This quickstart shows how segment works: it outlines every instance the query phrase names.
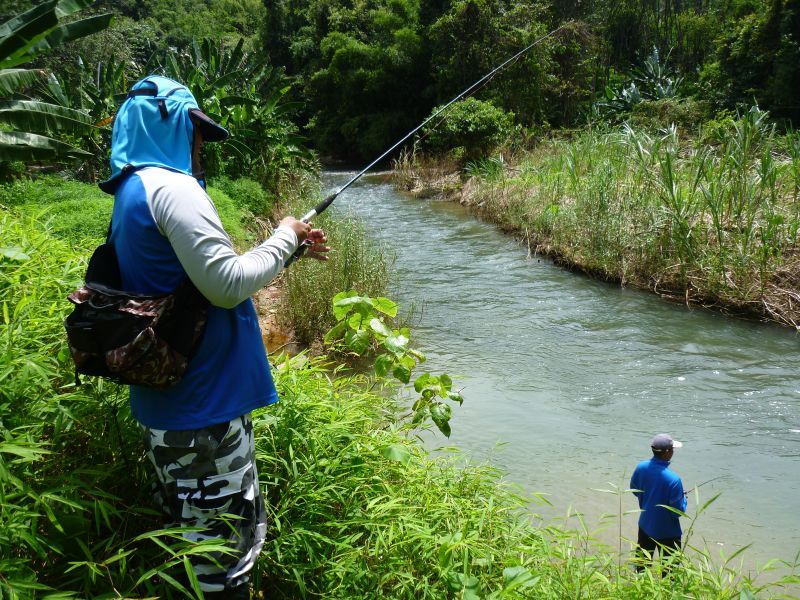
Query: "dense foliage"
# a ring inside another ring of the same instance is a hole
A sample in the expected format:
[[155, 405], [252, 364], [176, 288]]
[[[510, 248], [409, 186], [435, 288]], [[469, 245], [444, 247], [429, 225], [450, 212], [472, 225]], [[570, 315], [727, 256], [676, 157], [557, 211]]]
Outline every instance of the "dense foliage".
[[[334, 155], [357, 155], [365, 159], [392, 142], [437, 104], [452, 97], [515, 52], [549, 30], [567, 24], [479, 91], [478, 97], [514, 114], [517, 123], [529, 127], [572, 127], [593, 119], [605, 120], [609, 113], [595, 110], [593, 105], [617, 98], [627, 101], [626, 112], [639, 100], [638, 93], [652, 93], [654, 98], [701, 99], [708, 119], [715, 111], [752, 106], [754, 102], [777, 118], [797, 123], [800, 111], [795, 95], [799, 85], [800, 5], [796, 0], [722, 0], [678, 2], [652, 2], [596, 0], [588, 2], [550, 2], [519, 0], [377, 0], [349, 2], [305, 0], [303, 2], [268, 2], [263, 44], [272, 59], [301, 81], [313, 139], [319, 148]], [[640, 89], [642, 76], [662, 88]]]

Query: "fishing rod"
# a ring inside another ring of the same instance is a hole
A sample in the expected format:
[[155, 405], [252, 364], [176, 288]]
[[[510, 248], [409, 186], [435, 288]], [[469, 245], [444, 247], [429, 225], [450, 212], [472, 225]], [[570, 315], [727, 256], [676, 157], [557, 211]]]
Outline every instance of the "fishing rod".
[[[509, 64], [515, 61], [541, 42], [550, 37], [571, 23], [573, 21], [568, 21], [557, 28], [542, 36], [503, 62], [453, 98], [442, 107], [409, 132], [354, 176], [342, 186], [328, 196], [300, 219], [303, 223], [307, 223], [328, 208], [340, 194], [362, 177], [369, 170], [391, 153], [432, 120], [444, 112], [453, 104], [468, 94], [474, 91], [482, 84], [490, 79]], [[293, 255], [283, 265], [287, 267], [300, 258], [313, 243], [306, 239], [297, 249]]]
[[686, 494], [688, 494], [698, 488], [702, 486], [717, 480], [721, 479], [726, 476], [725, 475], [719, 476], [718, 476], [711, 479], [705, 481], [684, 492]]

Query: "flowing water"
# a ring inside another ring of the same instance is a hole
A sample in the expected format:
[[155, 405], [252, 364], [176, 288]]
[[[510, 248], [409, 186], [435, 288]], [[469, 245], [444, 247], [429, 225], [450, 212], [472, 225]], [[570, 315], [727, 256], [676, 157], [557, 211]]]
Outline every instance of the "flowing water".
[[[635, 498], [625, 490], [635, 462], [650, 456], [649, 441], [655, 433], [667, 432], [685, 443], [674, 455], [672, 468], [681, 475], [686, 489], [716, 477], [721, 477], [698, 488], [700, 505], [719, 492], [719, 496], [695, 522], [692, 543], [729, 555], [744, 545], [753, 544], [744, 554], [747, 568], [773, 558], [793, 560], [800, 547], [800, 337], [792, 330], [728, 318], [712, 312], [668, 303], [648, 293], [625, 289], [569, 272], [535, 256], [493, 226], [477, 220], [458, 204], [416, 200], [402, 195], [378, 179], [367, 177], [343, 193], [331, 211], [357, 214], [396, 257], [397, 291], [392, 294], [402, 307], [417, 306], [412, 342], [429, 356], [424, 370], [449, 373], [463, 390], [464, 406], [454, 406], [450, 441], [439, 435], [428, 438], [431, 445], [456, 445], [476, 461], [491, 460], [527, 492], [544, 493], [553, 506], [535, 506], [536, 512], [551, 520], [567, 514], [568, 509], [582, 513], [590, 530], [598, 526], [602, 514], [636, 509]], [[619, 537], [617, 518], [598, 537], [616, 547]], [[622, 536], [635, 539], [636, 514], [623, 517]], [[326, 182], [332, 189], [349, 179], [350, 174], [328, 174]], [[697, 510], [697, 497], [691, 493], [688, 513]], [[622, 489], [620, 496], [596, 490]]]

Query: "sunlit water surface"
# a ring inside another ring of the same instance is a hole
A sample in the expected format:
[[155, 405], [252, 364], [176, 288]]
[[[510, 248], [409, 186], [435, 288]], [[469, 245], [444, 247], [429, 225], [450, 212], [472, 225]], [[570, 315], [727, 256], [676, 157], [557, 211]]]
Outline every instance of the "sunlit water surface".
[[[332, 211], [358, 214], [395, 257], [398, 290], [392, 293], [402, 306], [417, 306], [412, 341], [429, 356], [424, 369], [451, 374], [465, 395], [464, 407], [454, 406], [453, 437], [430, 436], [430, 445], [454, 444], [476, 461], [490, 460], [526, 491], [544, 493], [554, 507], [540, 506], [534, 510], [548, 519], [560, 518], [570, 509], [583, 513], [590, 529], [598, 527], [601, 514], [619, 512], [619, 497], [597, 489], [625, 489], [635, 462], [649, 456], [649, 441], [655, 433], [668, 432], [686, 444], [673, 458], [673, 469], [681, 475], [686, 489], [716, 477], [722, 477], [699, 488], [700, 505], [718, 493], [722, 494], [695, 523], [692, 542], [729, 555], [746, 543], [745, 564], [750, 568], [771, 558], [794, 559], [800, 547], [800, 337], [791, 330], [722, 317], [715, 313], [667, 303], [651, 294], [624, 289], [568, 272], [534, 256], [491, 225], [474, 219], [458, 204], [415, 200], [368, 176], [339, 196]], [[615, 547], [619, 537], [617, 520], [598, 536]], [[623, 517], [623, 536], [635, 538], [636, 514]], [[325, 178], [330, 189], [343, 184], [352, 174], [336, 173]], [[632, 494], [622, 493], [622, 511], [637, 508]], [[696, 495], [691, 494], [689, 513], [697, 509]]]

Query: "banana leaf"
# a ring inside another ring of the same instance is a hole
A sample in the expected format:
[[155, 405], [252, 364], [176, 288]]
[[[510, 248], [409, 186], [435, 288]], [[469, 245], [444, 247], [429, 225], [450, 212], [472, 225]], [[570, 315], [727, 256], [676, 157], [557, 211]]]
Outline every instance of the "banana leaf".
[[79, 11], [93, 4], [97, 0], [59, 0], [56, 7], [56, 13], [59, 19]]
[[33, 84], [40, 80], [45, 76], [45, 72], [41, 70], [19, 69], [0, 69], [0, 95], [8, 95]]
[[15, 66], [31, 60], [43, 53], [52, 49], [64, 43], [95, 33], [109, 26], [113, 18], [113, 14], [108, 13], [90, 17], [59, 26], [46, 32], [46, 35], [29, 44], [24, 48], [3, 60], [0, 66]]
[[30, 100], [12, 100], [10, 101], [0, 102], [0, 123], [7, 123], [13, 127], [33, 132], [50, 133], [57, 131], [66, 131], [80, 133], [92, 129], [93, 121], [90, 115], [77, 110], [53, 104]]
[[13, 66], [20, 63], [11, 60], [17, 53], [23, 53], [50, 30], [58, 25], [58, 19], [55, 12], [56, 0], [50, 0], [0, 25], [0, 67]]
[[58, 157], [71, 158], [87, 157], [92, 155], [69, 144], [42, 135], [20, 132], [8, 132], [0, 131], [0, 160], [16, 160], [27, 161], [53, 159]]

